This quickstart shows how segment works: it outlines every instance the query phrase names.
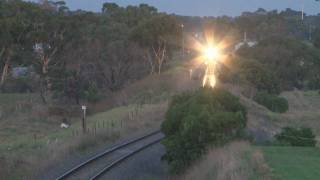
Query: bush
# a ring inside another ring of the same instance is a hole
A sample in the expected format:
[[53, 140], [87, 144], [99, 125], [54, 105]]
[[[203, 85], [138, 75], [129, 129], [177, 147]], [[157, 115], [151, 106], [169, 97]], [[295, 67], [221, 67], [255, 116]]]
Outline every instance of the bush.
[[266, 91], [271, 94], [278, 94], [281, 92], [279, 79], [276, 78], [276, 77], [268, 68], [257, 61], [251, 60], [244, 60], [240, 62], [240, 69], [241, 69], [240, 73], [244, 75], [249, 82], [253, 85], [259, 90], [262, 91]]
[[4, 93], [29, 93], [33, 92], [32, 82], [33, 84], [33, 82], [31, 78], [27, 77], [22, 77], [18, 78], [11, 78], [6, 81], [5, 82], [1, 88], [0, 91]]
[[88, 89], [84, 91], [84, 96], [87, 101], [95, 103], [95, 102], [99, 101], [100, 97], [101, 98], [99, 94], [98, 89], [96, 85], [90, 85]]
[[276, 96], [277, 95], [272, 95], [265, 92], [258, 92], [256, 96], [254, 98], [255, 101], [260, 104], [264, 106], [270, 110], [274, 112], [283, 113], [287, 111], [289, 107], [288, 102], [285, 98]]
[[310, 80], [309, 80], [308, 84], [308, 88], [312, 90], [320, 89], [320, 78], [319, 77], [315, 77], [313, 78]]
[[[237, 54], [244, 58], [249, 59], [254, 59], [264, 66], [267, 70], [272, 72], [276, 78], [280, 83], [281, 90], [291, 90], [295, 88], [301, 89], [306, 88], [306, 83], [315, 77], [318, 77], [319, 73], [320, 66], [319, 62], [320, 56], [319, 50], [313, 47], [308, 45], [299, 39], [292, 37], [271, 36], [265, 39], [261, 39], [257, 45], [251, 48], [240, 49]], [[257, 75], [257, 81], [259, 78]], [[264, 90], [268, 91], [267, 89]]]
[[193, 93], [187, 93], [173, 97], [173, 98], [166, 115], [166, 119], [162, 125], [162, 130], [166, 136], [163, 143], [166, 147], [167, 151], [163, 158], [169, 162], [171, 172], [178, 173], [188, 166], [195, 160], [197, 160], [205, 152], [207, 145], [221, 145], [239, 136], [242, 132], [246, 125], [246, 108], [240, 104], [239, 99], [227, 91], [216, 89], [203, 88]]
[[314, 147], [316, 144], [315, 136], [310, 128], [303, 128], [295, 129], [297, 128], [285, 127], [287, 128], [283, 128], [281, 133], [277, 135], [276, 136], [277, 141], [283, 144], [294, 146], [309, 146]]

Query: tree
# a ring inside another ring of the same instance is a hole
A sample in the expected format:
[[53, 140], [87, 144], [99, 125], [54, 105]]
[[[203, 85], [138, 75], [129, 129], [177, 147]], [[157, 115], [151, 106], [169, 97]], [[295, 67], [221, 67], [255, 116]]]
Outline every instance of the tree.
[[109, 14], [110, 15], [115, 15], [121, 8], [115, 3], [104, 3], [103, 5], [102, 12], [105, 13]]
[[46, 103], [46, 97], [51, 90], [52, 84], [50, 77], [50, 72], [53, 67], [58, 65], [60, 63], [56, 57], [62, 51], [64, 46], [70, 41], [72, 30], [71, 32], [72, 23], [71, 19], [62, 12], [59, 12], [55, 10], [47, 9], [43, 9], [36, 14], [37, 17], [34, 18], [33, 25], [33, 29], [32, 33], [31, 38], [35, 53], [37, 54], [37, 60], [32, 63], [36, 66], [41, 79], [40, 86], [41, 92], [41, 96], [44, 103]]
[[242, 57], [249, 59], [253, 59], [258, 61], [263, 65], [266, 70], [272, 71], [277, 78], [280, 82], [281, 90], [290, 90], [294, 88], [304, 88], [308, 81], [315, 77], [318, 77], [320, 66], [320, 54], [318, 50], [312, 47], [305, 44], [298, 39], [294, 38], [289, 38], [276, 36], [267, 38], [261, 41], [255, 46], [251, 48], [246, 48], [240, 49], [237, 53]]
[[100, 70], [101, 74], [108, 88], [112, 91], [118, 90], [127, 81], [131, 79], [138, 79], [144, 71], [142, 67], [143, 67], [141, 60], [141, 51], [139, 47], [135, 44], [131, 42], [125, 41], [116, 41], [105, 45], [101, 45], [101, 55], [98, 61], [99, 67], [104, 69]]
[[146, 59], [150, 66], [150, 74], [154, 74], [156, 68], [158, 74], [160, 74], [163, 66], [168, 56], [177, 45], [176, 42], [180, 42], [178, 38], [181, 38], [181, 30], [175, 18], [171, 16], [163, 14], [158, 14], [160, 15], [155, 16], [148, 20], [142, 23], [135, 29], [131, 35], [131, 39], [137, 42], [146, 49]]
[[282, 97], [277, 97], [279, 96], [269, 94], [265, 92], [258, 92], [254, 98], [255, 101], [260, 104], [264, 106], [270, 110], [274, 112], [281, 113], [283, 113], [287, 111], [289, 107], [288, 100]]
[[239, 137], [246, 125], [246, 111], [245, 107], [241, 105], [238, 98], [234, 96], [230, 93], [221, 89], [204, 88], [195, 92], [182, 94], [173, 97], [166, 115], [166, 119], [161, 126], [162, 131], [166, 136], [163, 143], [166, 147], [167, 151], [163, 158], [168, 161], [171, 172], [178, 173], [182, 171], [193, 162], [201, 157], [201, 155], [205, 153], [207, 147], [211, 145], [218, 146], [226, 143], [235, 138]]
[[31, 13], [36, 7], [34, 4], [22, 2], [23, 1], [10, 1], [0, 4], [0, 10], [1, 14], [0, 19], [0, 27], [1, 25], [0, 34], [0, 62], [1, 74], [0, 87], [3, 85], [8, 75], [10, 66], [11, 65], [13, 56], [17, 54], [26, 47], [27, 42], [27, 38], [26, 34], [28, 34], [30, 30], [31, 26], [30, 20], [31, 18]]

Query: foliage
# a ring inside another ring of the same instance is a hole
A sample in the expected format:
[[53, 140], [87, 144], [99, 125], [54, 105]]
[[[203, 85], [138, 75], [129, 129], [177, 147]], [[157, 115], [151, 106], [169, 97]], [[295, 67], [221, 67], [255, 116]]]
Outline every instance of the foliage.
[[173, 98], [166, 115], [166, 119], [162, 125], [162, 130], [166, 136], [166, 137], [163, 143], [166, 146], [167, 152], [164, 157], [169, 163], [171, 171], [175, 173], [180, 172], [192, 162], [197, 159], [205, 152], [208, 145], [221, 145], [237, 137], [246, 126], [246, 108], [240, 104], [239, 99], [228, 92], [224, 90], [218, 89], [203, 88], [195, 92], [178, 95]]
[[287, 144], [293, 146], [310, 146], [314, 147], [316, 144], [315, 136], [314, 134], [310, 128], [299, 128], [285, 127], [287, 128], [283, 128], [281, 133], [275, 136], [278, 142], [279, 142], [282, 144]]
[[97, 102], [100, 98], [100, 96], [96, 85], [90, 85], [88, 89], [85, 91], [84, 92], [84, 96], [87, 101], [92, 102]]
[[313, 78], [318, 77], [320, 66], [320, 51], [304, 43], [297, 39], [293, 38], [279, 37], [277, 36], [264, 39], [255, 46], [251, 48], [242, 48], [236, 53], [242, 57], [250, 59], [254, 59], [264, 65], [265, 69], [274, 72], [275, 77], [280, 81], [281, 90], [290, 90], [294, 88], [306, 88], [305, 84]]
[[29, 93], [33, 92], [33, 80], [29, 77], [22, 77], [18, 78], [15, 78], [17, 79], [11, 78], [10, 81], [6, 81], [3, 85], [0, 90], [3, 93]]
[[168, 15], [164, 14], [160, 14], [155, 16], [148, 20], [144, 21], [138, 26], [134, 29], [131, 35], [131, 39], [137, 42], [146, 49], [146, 53], [150, 56], [155, 60], [150, 60], [150, 57], [148, 61], [151, 67], [151, 75], [154, 71], [156, 66], [159, 74], [160, 74], [163, 65], [171, 55], [173, 51], [177, 48], [178, 44], [180, 44], [176, 42], [182, 42], [178, 39], [181, 37], [181, 31], [177, 21], [175, 17]]
[[239, 84], [248, 83], [255, 88], [260, 91], [265, 91], [271, 94], [278, 94], [281, 92], [279, 79], [276, 76], [267, 66], [262, 64], [256, 60], [239, 57], [231, 56], [228, 62], [229, 66], [222, 66], [221, 71], [219, 78], [224, 81], [230, 82], [235, 84], [237, 83]]
[[[107, 90], [116, 91], [123, 87], [127, 82], [137, 80], [149, 73], [149, 63], [159, 62], [159, 73], [172, 53], [172, 42], [180, 36], [177, 30], [178, 23], [173, 16], [158, 12], [156, 8], [143, 4], [136, 6], [121, 7], [114, 3], [104, 3], [102, 13], [96, 13], [81, 11], [70, 11], [64, 1], [42, 1], [38, 3], [15, 0], [13, 1], [0, 1], [0, 72], [1, 76], [0, 85], [3, 86], [9, 77], [11, 67], [33, 67], [37, 76], [39, 86], [36, 90], [45, 102], [47, 98], [68, 98], [77, 104], [85, 97], [80, 95], [92, 84], [97, 84], [96, 90], [100, 92]], [[164, 50], [164, 56], [158, 59], [162, 62], [155, 61], [155, 56], [150, 56], [145, 53], [147, 49], [151, 50], [152, 46], [157, 52], [157, 57], [161, 54], [159, 48]], [[142, 36], [135, 36], [139, 31], [148, 32]], [[143, 37], [152, 37], [146, 41]]]
[[260, 63], [256, 61], [251, 60], [245, 60], [241, 62], [240, 63], [240, 73], [242, 73], [250, 83], [252, 83], [258, 90], [262, 91], [266, 91], [271, 94], [276, 94], [280, 93], [280, 83], [279, 81], [273, 73], [266, 67]]
[[316, 48], [320, 48], [320, 28], [316, 30], [314, 34], [315, 34], [315, 36], [313, 42], [313, 43]]
[[302, 147], [280, 146], [264, 146], [259, 148], [263, 149], [262, 150], [267, 163], [272, 169], [272, 179], [279, 180], [285, 180], [283, 179], [289, 180], [314, 179], [314, 180], [319, 178], [320, 160], [320, 152], [318, 148], [310, 147]]
[[276, 95], [269, 94], [265, 92], [258, 92], [254, 98], [255, 101], [260, 104], [264, 106], [270, 110], [274, 112], [283, 113], [287, 111], [289, 107], [288, 102], [285, 98], [276, 96]]
[[316, 77], [311, 78], [308, 82], [307, 84], [309, 89], [314, 90], [319, 90], [320, 88], [320, 77], [318, 76], [314, 76]]

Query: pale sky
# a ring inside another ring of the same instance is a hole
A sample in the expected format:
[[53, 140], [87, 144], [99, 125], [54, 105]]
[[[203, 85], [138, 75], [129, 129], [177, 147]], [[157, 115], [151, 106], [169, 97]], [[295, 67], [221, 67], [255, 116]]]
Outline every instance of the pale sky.
[[120, 6], [135, 5], [142, 3], [145, 3], [156, 7], [160, 11], [169, 13], [173, 13], [181, 15], [202, 16], [207, 16], [228, 15], [233, 16], [240, 15], [244, 11], [254, 11], [261, 7], [268, 10], [276, 9], [281, 10], [288, 8], [301, 11], [303, 2], [306, 14], [316, 14], [320, 13], [320, 2], [316, 2], [315, 0], [65, 0], [69, 8], [73, 10], [80, 9], [91, 11], [101, 11], [102, 5], [105, 2], [114, 2], [120, 5]]

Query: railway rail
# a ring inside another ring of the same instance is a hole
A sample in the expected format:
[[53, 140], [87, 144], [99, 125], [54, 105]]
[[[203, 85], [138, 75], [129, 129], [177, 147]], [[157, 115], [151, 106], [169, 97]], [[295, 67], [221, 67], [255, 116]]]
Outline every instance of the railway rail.
[[113, 147], [101, 153], [94, 156], [69, 170], [60, 176], [55, 179], [57, 180], [74, 179], [78, 180], [85, 179], [95, 180], [100, 178], [117, 165], [123, 161], [129, 158], [135, 154], [155, 144], [160, 142], [164, 137], [160, 130], [155, 131], [140, 137], [123, 143], [119, 145]]

